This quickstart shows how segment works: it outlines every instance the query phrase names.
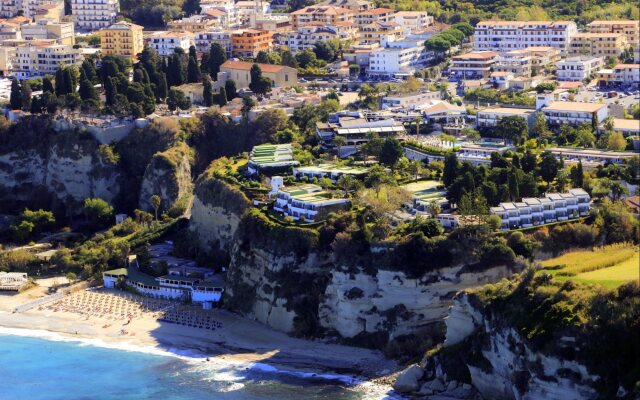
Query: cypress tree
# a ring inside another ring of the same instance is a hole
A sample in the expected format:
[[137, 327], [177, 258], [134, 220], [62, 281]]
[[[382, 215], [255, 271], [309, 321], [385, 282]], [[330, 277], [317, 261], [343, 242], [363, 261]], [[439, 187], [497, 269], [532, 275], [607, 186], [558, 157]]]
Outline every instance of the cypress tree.
[[201, 73], [206, 74], [210, 73], [209, 72], [210, 60], [210, 55], [208, 52], [204, 52], [201, 59], [200, 66]]
[[77, 84], [72, 69], [68, 67], [63, 70], [64, 80], [64, 93], [62, 94], [71, 94], [76, 92], [76, 86]]
[[156, 99], [161, 102], [164, 102], [167, 96], [168, 92], [168, 88], [166, 74], [164, 73], [159, 73], [158, 81], [156, 87]]
[[197, 59], [196, 49], [195, 46], [191, 45], [189, 48], [188, 52], [188, 56], [190, 57], [194, 57], [192, 58]]
[[209, 77], [205, 75], [203, 78], [203, 94], [204, 102], [205, 106], [210, 107], [213, 103], [212, 85]]
[[30, 111], [31, 109], [31, 86], [28, 81], [23, 81], [22, 84], [21, 94], [22, 110], [25, 111]]
[[105, 91], [106, 103], [109, 106], [114, 105], [116, 102], [117, 88], [117, 78], [113, 77], [109, 77], [106, 81], [104, 87]]
[[512, 168], [509, 174], [509, 178], [508, 183], [510, 199], [515, 202], [519, 197], [519, 183], [517, 175], [517, 172], [515, 168]]
[[217, 80], [217, 75], [220, 71], [220, 66], [227, 60], [226, 53], [223, 47], [218, 43], [214, 43], [211, 45], [209, 58], [210, 60], [210, 65], [209, 70], [211, 77], [215, 80]]
[[193, 56], [189, 56], [188, 66], [187, 71], [187, 82], [190, 83], [196, 83], [201, 81], [201, 73], [200, 68], [197, 62], [197, 59]]
[[227, 96], [226, 91], [224, 87], [221, 87], [218, 96], [218, 103], [221, 107], [226, 105], [227, 103]]
[[56, 71], [55, 78], [55, 93], [58, 97], [59, 96], [66, 94], [64, 90], [65, 90], [65, 75], [63, 70], [62, 67], [58, 67]]
[[22, 105], [22, 98], [21, 89], [17, 79], [13, 79], [11, 86], [10, 99], [10, 105], [12, 110], [16, 110], [21, 109]]
[[95, 102], [99, 101], [99, 97], [98, 93], [92, 83], [88, 78], [83, 69], [81, 70], [79, 94], [81, 99], [85, 101], [91, 101]]
[[97, 75], [96, 71], [95, 66], [92, 60], [88, 59], [85, 59], [82, 64], [81, 68], [84, 72], [87, 78], [90, 82], [95, 83], [97, 82]]
[[43, 93], [53, 93], [55, 92], [51, 78], [49, 75], [46, 75], [43, 79]]
[[227, 100], [231, 100], [237, 97], [237, 95], [236, 82], [230, 79], [225, 82], [225, 86], [224, 87], [226, 92], [226, 96]]

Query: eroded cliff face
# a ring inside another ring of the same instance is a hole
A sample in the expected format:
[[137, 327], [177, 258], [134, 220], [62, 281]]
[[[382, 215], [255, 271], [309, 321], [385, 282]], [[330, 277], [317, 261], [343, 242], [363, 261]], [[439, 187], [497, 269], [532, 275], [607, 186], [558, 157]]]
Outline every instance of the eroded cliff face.
[[46, 192], [59, 201], [67, 203], [71, 201], [80, 202], [89, 197], [100, 197], [111, 203], [120, 191], [119, 179], [120, 174], [116, 166], [101, 158], [97, 151], [99, 144], [87, 135], [59, 141], [45, 151], [33, 149], [21, 149], [0, 155], [0, 192], [10, 196], [6, 201], [17, 202], [31, 202], [39, 193]]
[[[561, 356], [562, 351], [554, 351], [554, 355], [545, 354], [540, 351], [533, 350], [531, 345], [514, 329], [497, 318], [487, 315], [471, 295], [463, 292], [456, 296], [449, 316], [446, 320], [447, 332], [444, 347], [450, 347], [465, 343], [468, 352], [477, 354], [466, 362], [472, 385], [486, 398], [503, 400], [538, 399], [594, 399], [599, 397], [595, 387], [600, 377], [590, 373], [587, 367], [573, 360]], [[556, 346], [559, 350], [575, 348], [575, 337], [564, 336]]]
[[193, 187], [191, 173], [191, 161], [190, 150], [185, 143], [180, 143], [164, 152], [156, 154], [146, 168], [141, 187], [139, 201], [139, 208], [148, 212], [153, 210], [150, 200], [152, 196], [159, 195], [162, 201], [161, 206], [162, 210], [169, 210], [176, 206], [180, 206], [181, 210], [186, 209], [191, 199]]

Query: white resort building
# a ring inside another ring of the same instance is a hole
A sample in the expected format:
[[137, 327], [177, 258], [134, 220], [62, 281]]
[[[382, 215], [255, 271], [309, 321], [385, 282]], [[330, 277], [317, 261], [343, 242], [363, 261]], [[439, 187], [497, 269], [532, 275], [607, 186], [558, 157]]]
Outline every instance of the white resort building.
[[250, 159], [248, 165], [248, 172], [251, 176], [259, 172], [267, 170], [274, 170], [289, 169], [287, 168], [298, 166], [300, 162], [293, 160], [293, 149], [291, 144], [267, 144], [263, 145], [255, 146], [250, 153]]
[[28, 277], [27, 273], [11, 272], [0, 272], [0, 291], [19, 291], [27, 285], [28, 281]]
[[590, 209], [590, 197], [587, 192], [579, 188], [571, 189], [566, 193], [551, 193], [541, 198], [523, 198], [521, 202], [509, 202], [501, 203], [496, 207], [491, 207], [490, 211], [492, 215], [496, 215], [502, 219], [501, 229], [505, 230], [523, 228], [576, 218], [587, 215]]
[[323, 190], [320, 186], [310, 184], [308, 185], [297, 185], [289, 187], [282, 187], [278, 190], [274, 204], [274, 210], [286, 216], [291, 217], [295, 220], [303, 220], [306, 222], [316, 222], [325, 219], [329, 213], [348, 209], [350, 206], [350, 200], [345, 198], [334, 198], [332, 193]]

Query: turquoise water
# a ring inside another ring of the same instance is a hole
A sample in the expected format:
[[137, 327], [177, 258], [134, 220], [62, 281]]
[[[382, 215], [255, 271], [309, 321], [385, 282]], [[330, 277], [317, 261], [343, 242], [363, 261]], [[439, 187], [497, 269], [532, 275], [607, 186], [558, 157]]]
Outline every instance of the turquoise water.
[[323, 379], [308, 379], [267, 370], [270, 366], [263, 366], [231, 365], [141, 352], [99, 347], [80, 342], [51, 340], [47, 339], [0, 334], [0, 400], [112, 400], [146, 399], [171, 400], [227, 399], [242, 400], [341, 399], [350, 400], [385, 397], [383, 393], [377, 394], [370, 386], [346, 385], [341, 382]]

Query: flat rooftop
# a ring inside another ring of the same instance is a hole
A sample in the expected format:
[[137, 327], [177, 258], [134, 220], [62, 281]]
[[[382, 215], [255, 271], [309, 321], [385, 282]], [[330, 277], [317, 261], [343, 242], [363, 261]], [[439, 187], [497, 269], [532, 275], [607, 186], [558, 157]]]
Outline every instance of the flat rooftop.
[[354, 175], [361, 175], [366, 174], [369, 170], [369, 168], [358, 166], [345, 166], [329, 164], [322, 164], [315, 166], [306, 166], [297, 168], [298, 171], [303, 172], [313, 172], [332, 173], [336, 173]]

